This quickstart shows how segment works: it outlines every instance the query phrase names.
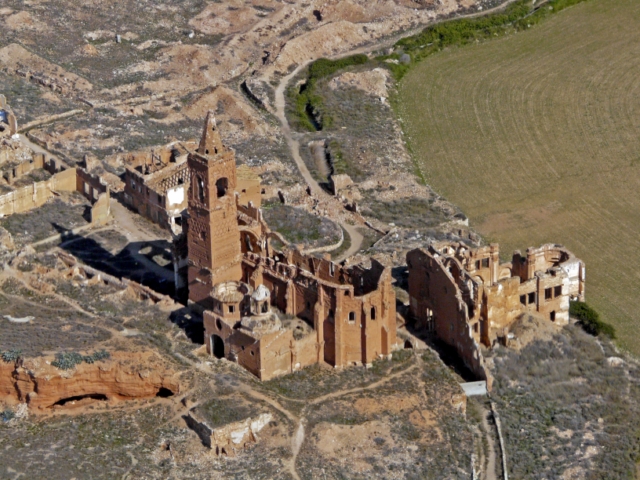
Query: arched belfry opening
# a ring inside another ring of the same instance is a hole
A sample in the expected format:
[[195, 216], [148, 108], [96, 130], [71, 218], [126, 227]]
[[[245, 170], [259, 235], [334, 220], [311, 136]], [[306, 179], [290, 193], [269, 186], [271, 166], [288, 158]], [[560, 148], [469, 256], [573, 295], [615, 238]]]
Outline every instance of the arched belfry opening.
[[221, 178], [216, 181], [217, 197], [220, 198], [227, 194], [228, 186], [228, 179], [224, 177], [222, 178]]

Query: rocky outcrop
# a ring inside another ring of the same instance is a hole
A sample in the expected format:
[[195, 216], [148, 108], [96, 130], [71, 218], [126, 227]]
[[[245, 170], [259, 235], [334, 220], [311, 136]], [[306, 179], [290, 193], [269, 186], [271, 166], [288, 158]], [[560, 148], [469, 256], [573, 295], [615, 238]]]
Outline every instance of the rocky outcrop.
[[153, 354], [145, 354], [117, 352], [108, 359], [91, 364], [83, 363], [70, 370], [61, 370], [50, 365], [52, 358], [41, 357], [12, 363], [0, 362], [0, 401], [10, 404], [25, 402], [34, 410], [51, 408], [57, 405], [64, 405], [68, 402], [86, 399], [115, 400], [122, 400], [160, 396], [169, 396], [179, 392], [179, 383], [176, 375], [170, 370]]

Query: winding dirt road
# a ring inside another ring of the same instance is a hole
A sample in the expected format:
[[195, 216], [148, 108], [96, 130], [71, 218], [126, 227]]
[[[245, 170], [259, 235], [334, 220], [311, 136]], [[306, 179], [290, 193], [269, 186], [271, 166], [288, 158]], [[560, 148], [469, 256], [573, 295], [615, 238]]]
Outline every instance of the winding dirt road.
[[[281, 124], [281, 130], [291, 152], [293, 158], [299, 170], [310, 189], [311, 193], [316, 199], [335, 204], [336, 211], [347, 213], [343, 205], [324, 191], [312, 176], [300, 155], [300, 143], [292, 131], [285, 112], [286, 102], [284, 94], [291, 80], [305, 67], [317, 59], [317, 57], [301, 64], [294, 70], [280, 81], [275, 93], [275, 114]], [[503, 9], [517, 0], [507, 0], [503, 3], [487, 10], [458, 16], [453, 19], [449, 19], [422, 24], [418, 27], [392, 36], [383, 41], [353, 49], [330, 57], [336, 59], [358, 54], [367, 53], [392, 46], [401, 39], [417, 34], [427, 26], [463, 18], [473, 18], [487, 15]], [[341, 261], [355, 254], [360, 250], [364, 237], [353, 224], [341, 220], [336, 222], [349, 234], [351, 241], [350, 248], [334, 260]]]
[[[282, 79], [275, 92], [275, 99], [276, 115], [282, 126], [282, 132], [288, 145], [294, 160], [299, 170], [310, 189], [312, 196], [327, 203], [335, 203], [337, 208], [344, 210], [343, 206], [326, 192], [322, 188], [313, 177], [302, 159], [300, 153], [300, 143], [294, 137], [287, 119], [285, 111], [286, 103], [284, 93], [289, 83], [309, 62], [299, 66], [292, 72]], [[360, 250], [364, 237], [355, 226], [343, 221], [338, 224], [349, 234], [351, 241], [350, 248], [345, 251], [336, 261], [340, 261], [353, 255]]]

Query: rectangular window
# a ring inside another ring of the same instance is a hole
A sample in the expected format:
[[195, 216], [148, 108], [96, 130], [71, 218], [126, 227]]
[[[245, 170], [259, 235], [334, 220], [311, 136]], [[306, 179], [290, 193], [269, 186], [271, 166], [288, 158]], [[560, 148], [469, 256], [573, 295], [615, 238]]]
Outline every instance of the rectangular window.
[[352, 311], [353, 312], [349, 312], [349, 317], [348, 315], [349, 321], [349, 323], [354, 323], [356, 319], [356, 313]]
[[235, 306], [233, 305], [229, 305], [228, 308], [228, 312], [230, 313], [234, 313], [235, 311]]
[[520, 298], [520, 302], [522, 305], [526, 305], [527, 304], [526, 299], [527, 296], [525, 295], [521, 295]]
[[528, 294], [528, 304], [535, 304], [536, 302], [536, 293], [534, 292], [532, 292]]
[[562, 295], [562, 286], [556, 286], [554, 289], [554, 297], [558, 297]]
[[476, 268], [476, 270], [479, 270], [481, 268], [481, 264], [480, 260], [479, 260], [475, 262]]
[[488, 258], [486, 258], [482, 260], [482, 267], [485, 268], [489, 268], [490, 264], [489, 266], [490, 259]]
[[546, 288], [545, 291], [545, 301], [552, 299], [553, 297], [552, 292], [553, 294], [553, 289], [551, 288]]

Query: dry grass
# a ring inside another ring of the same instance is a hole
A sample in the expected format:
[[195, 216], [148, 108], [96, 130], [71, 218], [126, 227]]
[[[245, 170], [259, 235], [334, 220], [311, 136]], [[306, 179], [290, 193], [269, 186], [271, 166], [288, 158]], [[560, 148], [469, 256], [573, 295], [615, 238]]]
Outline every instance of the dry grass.
[[640, 145], [638, 141], [640, 54], [640, 4], [623, 0], [594, 0], [572, 7], [528, 31], [493, 41], [435, 54], [409, 72], [400, 85], [398, 107], [410, 145], [427, 182], [466, 212], [477, 229], [488, 238], [500, 242], [506, 256], [513, 250], [547, 242], [563, 243], [587, 262], [588, 273], [588, 301], [619, 331], [621, 344], [638, 355], [640, 344], [632, 340], [640, 333], [635, 297], [640, 269], [640, 214], [637, 191], [640, 180]]

